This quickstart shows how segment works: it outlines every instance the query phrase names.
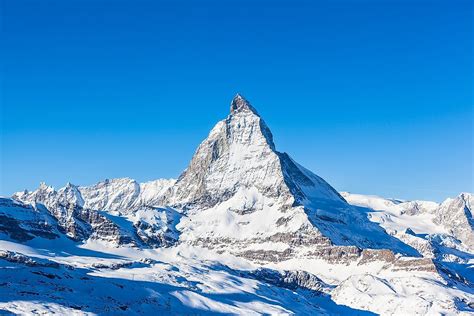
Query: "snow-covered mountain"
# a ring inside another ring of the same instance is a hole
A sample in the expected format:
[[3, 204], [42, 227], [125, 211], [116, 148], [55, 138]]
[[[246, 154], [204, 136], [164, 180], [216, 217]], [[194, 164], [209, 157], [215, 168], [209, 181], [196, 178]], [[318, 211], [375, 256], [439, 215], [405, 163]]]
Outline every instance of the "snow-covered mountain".
[[468, 314], [474, 312], [474, 279], [472, 270], [474, 247], [472, 208], [473, 195], [468, 192], [440, 204], [422, 201], [402, 201], [338, 192], [325, 181], [293, 160], [289, 155], [276, 150], [271, 131], [253, 106], [238, 94], [232, 101], [229, 115], [215, 126], [197, 149], [187, 169], [176, 179], [140, 183], [128, 178], [108, 180], [86, 187], [69, 184], [58, 190], [43, 183], [33, 192], [18, 192], [9, 199], [0, 198], [0, 260], [0, 272], [4, 281], [0, 286], [0, 308], [11, 312], [106, 313], [197, 313], [220, 312], [238, 314], [352, 314], [376, 313], [389, 314]]

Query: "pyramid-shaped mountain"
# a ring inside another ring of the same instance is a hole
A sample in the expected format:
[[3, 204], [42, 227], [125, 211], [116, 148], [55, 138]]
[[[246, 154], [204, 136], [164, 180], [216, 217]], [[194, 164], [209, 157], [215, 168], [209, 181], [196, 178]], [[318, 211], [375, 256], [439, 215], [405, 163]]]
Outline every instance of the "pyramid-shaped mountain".
[[238, 93], [232, 101], [229, 117], [217, 123], [208, 136], [199, 146], [188, 167], [179, 178], [166, 197], [166, 202], [173, 204], [184, 204], [188, 206], [210, 207], [229, 199], [241, 190], [255, 189], [265, 197], [273, 199], [283, 207], [291, 207], [295, 205], [302, 205], [307, 201], [322, 200], [331, 201], [335, 203], [345, 203], [344, 199], [328, 184], [322, 179], [295, 163], [287, 154], [276, 151], [271, 131], [252, 105]]

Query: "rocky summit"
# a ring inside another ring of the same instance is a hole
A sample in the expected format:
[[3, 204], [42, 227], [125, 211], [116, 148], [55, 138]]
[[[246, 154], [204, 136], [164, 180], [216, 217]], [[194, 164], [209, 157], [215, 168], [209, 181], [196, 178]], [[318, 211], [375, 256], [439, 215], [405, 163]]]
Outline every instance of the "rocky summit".
[[231, 102], [229, 116], [217, 123], [197, 149], [188, 166], [177, 179], [163, 179], [142, 183], [127, 178], [106, 180], [91, 186], [68, 185], [57, 190], [43, 183], [34, 192], [24, 191], [0, 200], [0, 311], [28, 314], [200, 314], [217, 313], [240, 314], [423, 314], [474, 314], [474, 240], [472, 211], [473, 197], [472, 193], [463, 193], [440, 204], [426, 201], [403, 201], [337, 191], [323, 179], [299, 164], [287, 154], [276, 149], [270, 129], [255, 108], [238, 93]]

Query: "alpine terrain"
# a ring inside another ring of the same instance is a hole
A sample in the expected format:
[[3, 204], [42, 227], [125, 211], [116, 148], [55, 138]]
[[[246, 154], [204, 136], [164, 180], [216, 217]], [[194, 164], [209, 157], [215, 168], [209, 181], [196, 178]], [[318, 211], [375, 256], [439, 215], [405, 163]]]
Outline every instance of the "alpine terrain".
[[118, 315], [173, 314], [223, 314], [374, 315], [441, 315], [474, 314], [474, 248], [473, 193], [463, 193], [440, 204], [426, 201], [403, 201], [336, 191], [330, 184], [276, 149], [271, 131], [255, 108], [239, 94], [232, 100], [228, 117], [217, 123], [197, 149], [186, 170], [176, 179], [161, 179], [141, 184], [129, 178], [106, 180], [91, 186], [77, 186], [70, 183], [57, 190], [43, 183], [34, 191], [15, 192], [12, 198], [0, 198], [0, 314], [60, 314], [64, 315], [103, 314]]

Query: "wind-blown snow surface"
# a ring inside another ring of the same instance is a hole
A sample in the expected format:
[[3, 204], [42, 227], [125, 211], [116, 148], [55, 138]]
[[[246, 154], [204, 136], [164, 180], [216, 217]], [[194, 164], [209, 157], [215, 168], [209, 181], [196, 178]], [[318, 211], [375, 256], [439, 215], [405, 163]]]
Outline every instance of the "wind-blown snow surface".
[[0, 311], [27, 314], [198, 314], [215, 313], [238, 314], [400, 314], [474, 314], [473, 263], [474, 244], [472, 212], [473, 194], [465, 193], [439, 204], [425, 201], [404, 201], [337, 192], [325, 181], [293, 160], [289, 155], [276, 150], [270, 130], [258, 113], [243, 97], [237, 95], [232, 102], [230, 115], [215, 126], [196, 151], [188, 167], [177, 180], [159, 180], [143, 183], [127, 178], [106, 180], [92, 186], [76, 186], [70, 183], [58, 190], [43, 183], [36, 191], [16, 193], [11, 199], [0, 198]]
[[[324, 282], [308, 284], [308, 288], [299, 289], [289, 281], [285, 284], [282, 280], [272, 279], [272, 274], [264, 274], [268, 280], [254, 272], [255, 266], [239, 259], [222, 257], [217, 260], [205, 260], [215, 256], [204, 251], [185, 247], [141, 250], [129, 248], [112, 248], [92, 242], [80, 247], [62, 239], [59, 243], [33, 243], [27, 246], [5, 241], [0, 242], [0, 248], [22, 253], [18, 258], [12, 257], [0, 262], [1, 272], [0, 309], [16, 313], [44, 313], [77, 314], [81, 313], [102, 314], [198, 314], [212, 312], [218, 313], [249, 314], [330, 313], [349, 313], [356, 310], [335, 304], [326, 293], [313, 290], [309, 286], [330, 289]], [[6, 256], [0, 250], [0, 256]]]

